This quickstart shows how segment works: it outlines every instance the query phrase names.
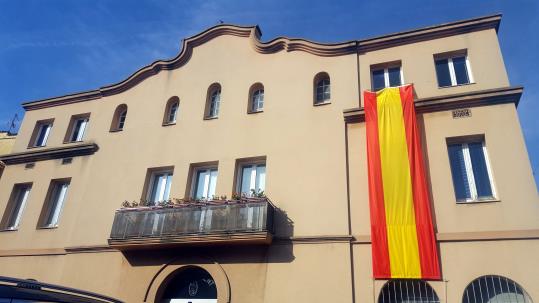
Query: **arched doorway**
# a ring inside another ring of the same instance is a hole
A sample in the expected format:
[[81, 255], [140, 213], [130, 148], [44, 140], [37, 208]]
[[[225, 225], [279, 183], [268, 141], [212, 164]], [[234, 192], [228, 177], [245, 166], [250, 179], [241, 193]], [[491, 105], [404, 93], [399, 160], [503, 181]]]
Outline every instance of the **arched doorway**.
[[426, 281], [420, 280], [389, 280], [384, 286], [381, 291], [378, 299], [378, 303], [439, 303], [440, 301], [435, 291]]
[[199, 267], [191, 266], [180, 269], [171, 275], [164, 283], [161, 299], [157, 301], [160, 303], [217, 303], [217, 290], [215, 282], [211, 275], [205, 270]]

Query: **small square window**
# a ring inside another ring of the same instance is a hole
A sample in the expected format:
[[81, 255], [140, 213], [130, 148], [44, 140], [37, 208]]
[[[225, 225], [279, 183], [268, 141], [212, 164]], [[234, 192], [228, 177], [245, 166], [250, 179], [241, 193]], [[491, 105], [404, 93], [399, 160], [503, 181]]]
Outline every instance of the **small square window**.
[[23, 184], [16, 184], [14, 187], [5, 211], [2, 220], [2, 230], [15, 230], [19, 227], [24, 210], [27, 203], [28, 198], [32, 185], [31, 183], [27, 183]]
[[462, 141], [458, 143], [448, 143], [448, 149], [449, 157], [455, 195], [458, 202], [469, 202], [491, 200], [495, 199], [495, 192], [492, 175], [488, 159], [488, 156], [484, 140], [470, 139], [472, 140]]
[[78, 115], [72, 116], [68, 129], [68, 132], [66, 133], [65, 142], [78, 142], [83, 141], [84, 136], [88, 126], [90, 115], [88, 114]]
[[46, 120], [42, 120], [37, 122], [31, 137], [29, 147], [41, 147], [46, 146], [47, 141], [51, 131], [54, 119], [50, 119]]
[[438, 82], [438, 87], [445, 87], [461, 85], [473, 83], [470, 64], [467, 56], [465, 52], [461, 51], [457, 53], [442, 54], [435, 55], [435, 65]]
[[389, 63], [371, 67], [372, 90], [375, 91], [388, 87], [395, 87], [403, 85], [403, 80], [402, 69], [400, 64], [393, 63], [389, 64]]
[[56, 180], [52, 180], [50, 184], [49, 189], [46, 200], [43, 207], [38, 226], [41, 228], [54, 228], [58, 226], [60, 215], [64, 205], [70, 183], [70, 179], [60, 179]]

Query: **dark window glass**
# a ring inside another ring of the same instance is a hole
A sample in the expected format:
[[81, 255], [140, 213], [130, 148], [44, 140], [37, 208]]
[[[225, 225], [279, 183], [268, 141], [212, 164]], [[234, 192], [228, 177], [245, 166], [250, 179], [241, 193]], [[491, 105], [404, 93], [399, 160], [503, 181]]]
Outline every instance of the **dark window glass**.
[[400, 67], [392, 67], [394, 68], [389, 68], [388, 71], [389, 81], [390, 87], [393, 87], [402, 85], [402, 81], [400, 71]]
[[439, 87], [451, 86], [451, 80], [448, 63], [448, 59], [440, 59], [435, 61], [436, 70], [438, 82]]
[[326, 101], [330, 99], [330, 80], [328, 79], [323, 79], [317, 83], [316, 92], [316, 102], [318, 103]]
[[214, 91], [211, 96], [210, 103], [209, 117], [217, 117], [219, 112], [220, 101], [220, 97], [221, 91], [222, 90], [218, 89]]
[[123, 129], [125, 123], [127, 112], [127, 110], [123, 111], [119, 116], [118, 125], [118, 129]]
[[469, 80], [465, 57], [454, 57], [456, 58], [452, 58], [455, 74], [456, 80], [456, 84], [466, 84], [470, 82]]
[[478, 199], [485, 198], [492, 198], [492, 191], [488, 171], [484, 153], [483, 148], [482, 142], [476, 142], [474, 143], [469, 143], [468, 146], [469, 151], [472, 164], [472, 168], [474, 176], [474, 179], [478, 197]]
[[385, 88], [384, 71], [383, 69], [379, 70], [372, 71], [373, 90], [376, 91]]
[[464, 201], [471, 198], [471, 194], [464, 161], [464, 157], [461, 144], [454, 144], [448, 146], [449, 156], [451, 169], [454, 188], [457, 201]]

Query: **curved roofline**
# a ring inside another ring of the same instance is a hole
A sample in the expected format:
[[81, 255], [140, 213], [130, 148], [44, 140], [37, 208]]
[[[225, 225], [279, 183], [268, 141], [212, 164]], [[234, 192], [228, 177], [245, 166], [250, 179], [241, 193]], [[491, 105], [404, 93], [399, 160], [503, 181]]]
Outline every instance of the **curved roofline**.
[[24, 110], [33, 110], [48, 107], [93, 100], [123, 92], [133, 87], [148, 78], [164, 70], [171, 70], [179, 68], [188, 62], [191, 57], [194, 48], [220, 36], [226, 35], [249, 38], [255, 51], [264, 54], [270, 54], [282, 51], [302, 51], [313, 55], [329, 57], [346, 55], [356, 53], [362, 53], [391, 47], [475, 31], [493, 28], [497, 31], [501, 20], [501, 14], [492, 15], [448, 23], [397, 33], [361, 40], [355, 40], [332, 44], [320, 43], [298, 38], [279, 37], [266, 42], [259, 40], [262, 34], [260, 29], [257, 25], [251, 26], [243, 26], [228, 24], [220, 24], [212, 27], [200, 33], [183, 40], [180, 53], [174, 58], [167, 60], [158, 60], [138, 70], [122, 81], [93, 90], [22, 103]]

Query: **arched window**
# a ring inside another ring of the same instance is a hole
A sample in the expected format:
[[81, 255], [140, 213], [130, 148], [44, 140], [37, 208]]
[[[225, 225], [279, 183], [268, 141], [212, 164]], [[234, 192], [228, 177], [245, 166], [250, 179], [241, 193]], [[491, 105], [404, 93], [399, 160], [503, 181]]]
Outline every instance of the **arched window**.
[[260, 83], [256, 83], [251, 86], [251, 87], [249, 91], [249, 96], [248, 111], [249, 113], [262, 112], [264, 107], [264, 86]]
[[465, 303], [532, 303], [531, 299], [524, 289], [520, 285], [509, 279], [501, 276], [491, 275], [486, 275], [478, 278], [472, 281], [466, 288], [464, 292], [462, 302]]
[[156, 301], [161, 303], [178, 302], [205, 302], [217, 302], [217, 290], [215, 282], [209, 273], [205, 270], [199, 267], [190, 266], [173, 273], [171, 277], [165, 281], [161, 293], [160, 299]]
[[173, 124], [176, 123], [178, 111], [179, 111], [179, 105], [180, 99], [176, 96], [172, 96], [167, 102], [163, 121], [163, 125]]
[[321, 104], [330, 102], [331, 94], [331, 90], [330, 79], [329, 75], [325, 72], [321, 72], [316, 75], [314, 79], [314, 104]]
[[218, 117], [221, 99], [221, 88], [220, 84], [216, 83], [214, 83], [209, 87], [208, 92], [206, 104], [205, 114], [205, 118], [216, 118]]
[[122, 105], [118, 105], [114, 113], [114, 114], [111, 125], [110, 131], [119, 131], [123, 130], [126, 121], [127, 111], [127, 105], [125, 104], [120, 104]]
[[378, 303], [439, 303], [440, 301], [436, 293], [426, 281], [420, 280], [391, 280], [386, 283], [379, 294]]

